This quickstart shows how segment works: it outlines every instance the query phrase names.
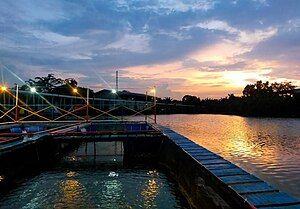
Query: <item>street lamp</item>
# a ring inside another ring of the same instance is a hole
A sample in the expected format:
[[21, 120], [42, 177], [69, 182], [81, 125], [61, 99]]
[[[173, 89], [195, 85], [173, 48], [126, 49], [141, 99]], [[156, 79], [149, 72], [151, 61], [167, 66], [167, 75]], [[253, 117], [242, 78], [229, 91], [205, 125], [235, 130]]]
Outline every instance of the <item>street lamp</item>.
[[7, 87], [3, 85], [2, 87], [1, 85], [1, 91], [3, 92], [7, 91]]
[[153, 95], [154, 109], [154, 122], [157, 123], [157, 114], [156, 116], [157, 112], [157, 108], [156, 105], [157, 107], [156, 100], [156, 86], [154, 86], [154, 87], [150, 89], [150, 93], [154, 94]]
[[5, 95], [6, 90], [7, 92], [7, 87], [5, 85], [1, 86], [0, 90], [1, 88], [1, 93], [3, 93], [3, 105], [5, 109], [6, 100]]
[[156, 87], [154, 87], [149, 91], [155, 95], [156, 93]]
[[[35, 94], [37, 91], [36, 87], [30, 87], [30, 90], [31, 94]], [[35, 96], [36, 95], [32, 95], [32, 101], [35, 109], [36, 109]]]
[[37, 91], [36, 87], [30, 87], [30, 92], [32, 93], [36, 93]]
[[78, 93], [78, 89], [77, 88], [73, 88], [73, 93]]
[[112, 89], [111, 92], [113, 95], [114, 93], [114, 101], [113, 99], [114, 103], [113, 101], [114, 107], [115, 109], [116, 104], [116, 100], [117, 90], [116, 89]]

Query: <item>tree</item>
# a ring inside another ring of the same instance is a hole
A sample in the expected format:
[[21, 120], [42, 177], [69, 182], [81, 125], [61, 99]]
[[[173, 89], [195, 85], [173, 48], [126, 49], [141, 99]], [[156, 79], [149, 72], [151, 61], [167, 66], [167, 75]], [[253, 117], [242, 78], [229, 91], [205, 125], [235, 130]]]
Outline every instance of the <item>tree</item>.
[[182, 98], [182, 102], [183, 104], [194, 105], [199, 105], [200, 103], [200, 98], [195, 96], [190, 95], [186, 95]]
[[173, 102], [173, 99], [170, 97], [165, 97], [160, 101], [167, 104], [169, 104]]
[[262, 81], [258, 81], [254, 84], [247, 84], [243, 91], [243, 95], [246, 97], [268, 96], [278, 96], [283, 97], [290, 96], [295, 88], [296, 87], [292, 85], [291, 82], [285, 82], [277, 83], [277, 82], [270, 84], [268, 81], [264, 83]]
[[233, 100], [237, 97], [233, 94], [228, 94], [228, 98], [229, 100]]
[[253, 84], [250, 84], [246, 85], [246, 86], [243, 91], [244, 92], [242, 92], [245, 97], [255, 96], [254, 95], [256, 90], [255, 89], [255, 85]]
[[293, 95], [293, 94], [295, 87], [291, 82], [283, 82], [279, 83], [275, 82], [276, 83], [272, 83], [271, 86], [274, 93], [281, 97], [285, 97]]
[[74, 78], [67, 78], [67, 80], [66, 78], [64, 82], [68, 85], [74, 88], [75, 87], [77, 87], [78, 83]]
[[45, 77], [35, 77], [35, 79], [30, 79], [27, 81], [25, 81], [26, 85], [24, 85], [20, 88], [23, 90], [29, 90], [30, 87], [34, 87], [38, 90], [37, 91], [45, 93], [49, 93], [56, 87], [62, 85], [63, 81], [62, 79], [58, 78], [55, 77], [54, 74], [49, 74]]

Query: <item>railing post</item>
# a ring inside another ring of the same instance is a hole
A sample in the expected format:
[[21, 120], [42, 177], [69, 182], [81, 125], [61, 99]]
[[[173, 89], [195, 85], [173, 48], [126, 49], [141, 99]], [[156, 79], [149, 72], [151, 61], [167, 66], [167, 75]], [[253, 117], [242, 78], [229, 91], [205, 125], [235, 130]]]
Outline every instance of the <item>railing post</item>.
[[89, 89], [87, 86], [87, 93], [86, 106], [86, 119], [88, 122], [89, 118]]
[[3, 104], [5, 110], [6, 108], [6, 91], [4, 89], [3, 94]]
[[15, 121], [18, 121], [18, 104], [19, 92], [18, 88], [19, 90], [18, 84], [16, 84], [16, 95], [15, 108], [16, 112], [15, 110]]
[[157, 121], [157, 110], [156, 107], [157, 109], [156, 105], [157, 107], [156, 100], [156, 86], [154, 86], [154, 122], [156, 125]]
[[148, 95], [148, 91], [146, 91], [146, 105], [145, 103], [146, 109], [145, 116], [145, 120], [147, 123], [147, 115], [148, 101], [147, 103]]

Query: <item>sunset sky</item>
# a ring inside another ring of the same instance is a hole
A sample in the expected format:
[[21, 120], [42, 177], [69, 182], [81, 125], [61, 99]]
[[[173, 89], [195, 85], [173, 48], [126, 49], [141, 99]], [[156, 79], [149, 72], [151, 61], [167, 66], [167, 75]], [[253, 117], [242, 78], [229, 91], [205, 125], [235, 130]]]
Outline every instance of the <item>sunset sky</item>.
[[72, 77], [76, 78], [81, 86], [88, 86], [96, 90], [104, 88], [114, 88], [115, 70], [119, 70], [120, 78], [120, 88], [143, 93], [150, 87], [156, 85], [159, 97], [169, 96], [180, 99], [185, 93], [202, 97], [219, 98], [231, 93], [240, 94], [246, 84], [259, 80], [282, 81], [291, 81], [300, 87], [300, 0], [96, 0], [83, 1], [67, 0], [0, 0], [0, 66], [3, 80], [11, 85], [16, 82], [20, 83], [10, 71], [14, 73], [24, 80], [37, 76], [43, 76], [53, 72], [57, 77], [67, 78]]

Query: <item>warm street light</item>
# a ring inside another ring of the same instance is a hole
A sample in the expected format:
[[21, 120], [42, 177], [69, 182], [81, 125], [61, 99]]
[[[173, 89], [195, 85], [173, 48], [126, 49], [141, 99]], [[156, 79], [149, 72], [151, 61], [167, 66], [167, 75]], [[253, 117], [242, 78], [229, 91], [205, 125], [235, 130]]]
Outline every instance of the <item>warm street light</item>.
[[30, 92], [32, 93], [36, 93], [37, 92], [36, 87], [30, 87]]
[[112, 92], [114, 94], [118, 93], [117, 92], [116, 89], [112, 89], [111, 93]]
[[150, 92], [154, 94], [156, 93], [156, 88], [155, 87], [151, 89]]
[[4, 92], [8, 89], [7, 88], [6, 86], [1, 86], [1, 91]]
[[[154, 105], [153, 103], [154, 109], [154, 123], [157, 123], [157, 117], [156, 113], [157, 109], [156, 108], [157, 104], [156, 101], [157, 103], [156, 99], [157, 101], [156, 94], [156, 86], [155, 86], [150, 89], [150, 93], [154, 94], [153, 95], [153, 99]], [[147, 105], [147, 97], [148, 95], [146, 91], [146, 93], [146, 107]], [[147, 121], [147, 116], [145, 118]]]
[[156, 87], [155, 85], [151, 91], [153, 93], [154, 97], [153, 100], [154, 98], [154, 121], [155, 125], [157, 122], [157, 114], [156, 99]]
[[73, 93], [78, 93], [78, 89], [77, 88], [73, 88]]

